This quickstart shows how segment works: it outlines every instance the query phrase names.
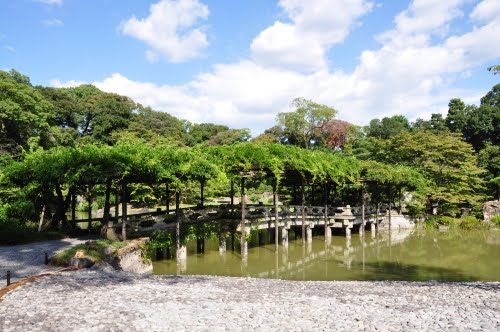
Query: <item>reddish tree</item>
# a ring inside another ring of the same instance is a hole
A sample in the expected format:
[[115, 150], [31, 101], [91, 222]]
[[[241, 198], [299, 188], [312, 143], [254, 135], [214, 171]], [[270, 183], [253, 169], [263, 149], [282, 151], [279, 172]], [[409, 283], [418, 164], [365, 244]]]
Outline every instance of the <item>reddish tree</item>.
[[323, 132], [326, 138], [325, 141], [325, 145], [331, 148], [338, 148], [342, 149], [346, 143], [348, 134], [350, 130], [354, 125], [350, 123], [342, 120], [334, 119], [328, 122], [322, 129]]

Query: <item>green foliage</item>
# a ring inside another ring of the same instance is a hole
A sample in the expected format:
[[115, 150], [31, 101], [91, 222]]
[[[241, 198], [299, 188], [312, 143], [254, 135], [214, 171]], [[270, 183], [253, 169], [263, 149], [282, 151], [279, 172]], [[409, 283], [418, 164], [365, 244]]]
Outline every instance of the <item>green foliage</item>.
[[322, 132], [323, 127], [336, 116], [337, 111], [330, 107], [302, 98], [295, 98], [292, 103], [292, 107], [296, 110], [289, 112], [279, 113], [277, 117], [278, 126], [283, 129], [284, 138], [288, 144], [293, 144], [307, 149], [313, 146], [322, 146], [324, 139], [324, 135]]
[[498, 227], [500, 227], [500, 214], [498, 215], [496, 215], [491, 218], [491, 222], [497, 226]]
[[155, 230], [150, 237], [149, 246], [152, 249], [158, 249], [163, 250], [174, 245], [175, 240], [174, 239], [172, 232], [161, 230]]
[[410, 130], [410, 124], [408, 120], [402, 115], [394, 115], [396, 116], [382, 118], [382, 120], [376, 119], [371, 120], [369, 125], [366, 130], [368, 137], [374, 137], [378, 138], [387, 139], [402, 132]]

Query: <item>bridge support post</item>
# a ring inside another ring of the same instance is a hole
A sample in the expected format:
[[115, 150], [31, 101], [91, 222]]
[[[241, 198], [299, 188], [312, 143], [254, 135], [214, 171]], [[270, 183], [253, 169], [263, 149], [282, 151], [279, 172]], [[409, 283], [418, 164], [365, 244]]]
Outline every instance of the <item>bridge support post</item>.
[[372, 238], [374, 238], [376, 233], [376, 227], [374, 222], [372, 222], [370, 226], [371, 226], [371, 232]]
[[345, 232], [346, 238], [351, 238], [351, 229], [348, 225], [343, 228], [345, 228]]
[[221, 232], [219, 234], [219, 254], [223, 255], [224, 254], [226, 253], [226, 238], [225, 233]]
[[282, 243], [283, 247], [288, 247], [288, 242], [289, 236], [288, 229], [285, 228], [287, 227], [283, 227], [281, 231], [282, 235]]
[[307, 234], [307, 241], [308, 243], [312, 243], [312, 227], [309, 225], [307, 228], [306, 232]]
[[326, 227], [325, 228], [325, 241], [327, 242], [331, 242], [332, 234], [332, 229], [328, 226]]

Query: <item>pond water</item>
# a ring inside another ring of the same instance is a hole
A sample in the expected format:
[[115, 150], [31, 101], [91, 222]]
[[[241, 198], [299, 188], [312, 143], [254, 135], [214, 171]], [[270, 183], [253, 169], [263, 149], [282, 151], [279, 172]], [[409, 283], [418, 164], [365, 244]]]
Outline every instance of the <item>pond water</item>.
[[218, 242], [214, 239], [205, 241], [205, 254], [196, 254], [196, 240], [188, 244], [188, 255], [185, 266], [177, 266], [175, 259], [158, 260], [153, 263], [155, 274], [211, 275], [302, 280], [398, 280], [421, 281], [433, 280], [442, 281], [500, 281], [500, 231], [461, 231], [455, 230], [444, 232], [422, 229], [409, 230], [377, 233], [374, 237], [368, 231], [364, 238], [355, 233], [350, 240], [341, 235], [333, 236], [330, 243], [325, 243], [323, 236], [314, 237], [311, 244], [303, 246], [300, 239], [290, 241], [287, 249], [280, 245], [278, 253], [275, 253], [274, 244], [250, 247], [246, 262], [241, 259], [238, 246], [233, 253], [229, 240], [227, 253], [221, 256], [218, 251]]

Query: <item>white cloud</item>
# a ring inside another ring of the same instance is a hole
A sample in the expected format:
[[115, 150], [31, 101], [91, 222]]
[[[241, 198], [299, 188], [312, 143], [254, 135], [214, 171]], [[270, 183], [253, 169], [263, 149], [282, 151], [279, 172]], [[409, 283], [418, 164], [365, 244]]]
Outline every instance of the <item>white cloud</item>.
[[146, 56], [149, 61], [158, 59], [158, 54], [162, 55], [169, 61], [175, 63], [182, 62], [199, 56], [201, 51], [208, 46], [209, 42], [203, 29], [197, 26], [198, 21], [207, 19], [209, 14], [209, 8], [197, 0], [162, 0], [155, 4], [151, 5], [149, 16], [143, 19], [138, 19], [134, 16], [121, 24], [119, 28], [122, 33], [146, 42], [152, 48], [146, 52]]
[[65, 0], [35, 0], [38, 2], [50, 5], [62, 5], [64, 1]]
[[477, 5], [470, 14], [470, 18], [474, 20], [484, 22], [496, 18], [500, 18], [500, 1], [496, 0], [484, 0]]
[[266, 65], [278, 66], [297, 70], [310, 71], [324, 69], [327, 62], [325, 58], [326, 52], [334, 45], [343, 41], [361, 16], [369, 12], [373, 7], [373, 3], [365, 0], [310, 0], [306, 2], [297, 0], [281, 0], [279, 4], [290, 19], [291, 23], [277, 21], [258, 35], [251, 44], [252, 57], [256, 62]]
[[42, 21], [42, 24], [46, 26], [62, 26], [64, 25], [63, 21], [59, 19], [54, 18], [52, 19], [47, 19]]
[[16, 51], [16, 50], [13, 46], [9, 45], [4, 45], [4, 49], [5, 49], [10, 52], [15, 53]]
[[[134, 81], [118, 73], [93, 84], [103, 90], [126, 95], [143, 104], [194, 122], [216, 122], [239, 128], [250, 127], [255, 135], [274, 125], [277, 112], [289, 111], [289, 104], [293, 98], [301, 96], [339, 109], [339, 118], [358, 124], [366, 124], [373, 118], [402, 114], [413, 120], [419, 117], [428, 118], [431, 113], [445, 113], [450, 99], [458, 96], [468, 103], [476, 103], [486, 91], [453, 88], [453, 82], [469, 76], [476, 66], [499, 59], [500, 49], [500, 16], [485, 18], [479, 14], [473, 14], [482, 20], [476, 27], [460, 35], [442, 34], [455, 18], [462, 16], [462, 3], [457, 1], [433, 2], [416, 0], [395, 19], [394, 27], [380, 38], [382, 44], [378, 49], [366, 50], [360, 55], [358, 66], [350, 73], [339, 70], [332, 71], [325, 66], [311, 66], [309, 71], [298, 70], [293, 66], [282, 66], [271, 61], [266, 62], [256, 58], [247, 59], [235, 63], [214, 65], [211, 70], [201, 73], [185, 84], [176, 86]], [[294, 35], [299, 27], [296, 23], [275, 22], [271, 27], [283, 35]], [[301, 12], [314, 13], [312, 9], [293, 9], [294, 1], [281, 2], [290, 6], [290, 17], [302, 22]], [[291, 39], [290, 45], [276, 42], [275, 53], [291, 49], [300, 42], [308, 42]], [[272, 30], [268, 28], [259, 34], [252, 45], [260, 38], [274, 38]], [[477, 5], [471, 13], [479, 13], [486, 0]], [[446, 17], [434, 16], [433, 12], [439, 12]], [[320, 27], [311, 27], [307, 29], [321, 31]], [[307, 64], [315, 57], [311, 57], [302, 62]], [[292, 58], [287, 63], [301, 62]], [[425, 19], [428, 15], [430, 21], [425, 26]]]
[[49, 86], [57, 88], [64, 88], [75, 87], [79, 86], [83, 84], [87, 84], [87, 82], [83, 81], [74, 80], [70, 80], [65, 82], [62, 82], [58, 79], [53, 79], [49, 82]]

